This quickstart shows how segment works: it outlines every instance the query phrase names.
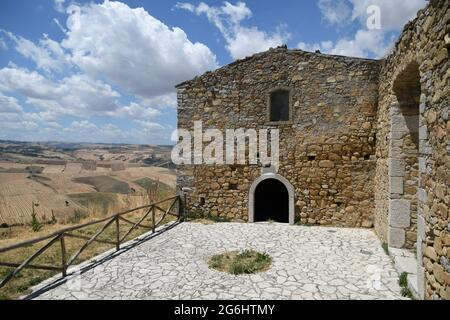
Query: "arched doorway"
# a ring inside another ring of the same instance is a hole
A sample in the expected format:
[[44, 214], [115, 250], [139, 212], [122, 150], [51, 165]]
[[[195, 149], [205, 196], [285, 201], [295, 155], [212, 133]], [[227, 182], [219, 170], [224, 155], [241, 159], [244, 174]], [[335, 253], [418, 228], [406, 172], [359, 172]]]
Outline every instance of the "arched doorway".
[[249, 192], [249, 222], [259, 222], [272, 220], [277, 222], [294, 224], [295, 220], [294, 203], [294, 189], [287, 179], [275, 173], [266, 173], [254, 181]]
[[284, 184], [275, 179], [267, 179], [258, 184], [255, 191], [255, 222], [268, 221], [272, 221], [284, 223], [289, 223], [289, 200], [288, 191]]
[[421, 88], [419, 66], [413, 62], [408, 65], [395, 79], [393, 89], [397, 101], [391, 107], [391, 125], [390, 148], [389, 179], [390, 184], [389, 223], [389, 231], [388, 238], [390, 247], [414, 249], [417, 239], [418, 201], [419, 182], [420, 178], [419, 169], [419, 161], [420, 157], [419, 150], [419, 111]]

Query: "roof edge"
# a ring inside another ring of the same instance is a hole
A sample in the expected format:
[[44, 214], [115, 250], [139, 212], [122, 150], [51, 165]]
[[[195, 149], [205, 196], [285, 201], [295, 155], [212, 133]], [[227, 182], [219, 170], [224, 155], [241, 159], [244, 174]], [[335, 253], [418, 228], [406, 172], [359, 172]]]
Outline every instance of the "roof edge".
[[209, 71], [197, 76], [190, 80], [187, 80], [176, 85], [175, 84], [175, 88], [180, 88], [189, 83], [192, 82], [205, 75], [216, 72], [229, 67], [246, 62], [270, 53], [277, 52], [285, 52], [289, 54], [302, 54], [320, 56], [326, 58], [345, 59], [357, 61], [363, 61], [377, 63], [383, 59], [375, 59], [355, 57], [349, 56], [330, 54], [323, 53], [318, 50], [314, 52], [305, 51], [300, 49], [288, 49], [286, 44], [275, 48], [271, 48], [268, 50], [251, 55], [241, 59], [238, 59], [228, 64], [213, 70]]

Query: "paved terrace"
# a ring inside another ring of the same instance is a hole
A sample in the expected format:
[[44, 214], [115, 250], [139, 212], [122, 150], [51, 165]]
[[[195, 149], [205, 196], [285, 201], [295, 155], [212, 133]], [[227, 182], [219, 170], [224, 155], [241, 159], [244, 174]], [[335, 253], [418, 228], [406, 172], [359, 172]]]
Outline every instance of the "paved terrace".
[[[85, 263], [82, 272], [72, 269], [75, 273], [62, 281], [49, 280], [39, 286], [40, 291], [32, 298], [39, 299], [402, 299], [398, 282], [399, 277], [390, 259], [384, 252], [379, 241], [372, 230], [319, 227], [290, 226], [285, 224], [254, 224], [224, 223], [209, 225], [194, 223], [181, 223], [149, 240], [133, 245], [116, 255], [103, 257], [100, 263]], [[225, 251], [251, 249], [271, 254], [274, 263], [268, 272], [251, 275], [234, 276], [208, 269], [207, 261], [210, 256]]]

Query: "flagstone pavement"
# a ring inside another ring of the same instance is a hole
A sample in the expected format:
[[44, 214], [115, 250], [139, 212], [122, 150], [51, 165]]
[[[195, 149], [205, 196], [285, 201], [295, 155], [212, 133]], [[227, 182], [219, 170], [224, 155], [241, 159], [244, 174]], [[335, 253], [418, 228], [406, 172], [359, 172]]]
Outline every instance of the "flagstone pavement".
[[[316, 299], [402, 299], [398, 282], [399, 277], [390, 258], [384, 252], [373, 230], [324, 227], [291, 226], [286, 224], [268, 223], [249, 224], [239, 223], [220, 223], [208, 225], [190, 222], [179, 224], [145, 241], [131, 245], [117, 253], [108, 253], [101, 258], [70, 270], [71, 274], [64, 281], [54, 277], [35, 288], [35, 293], [28, 298], [65, 300], [82, 299], [190, 299], [196, 300], [209, 299]], [[211, 256], [225, 251], [252, 249], [269, 254], [274, 259], [271, 268], [263, 273], [236, 276], [209, 269], [207, 262]]]

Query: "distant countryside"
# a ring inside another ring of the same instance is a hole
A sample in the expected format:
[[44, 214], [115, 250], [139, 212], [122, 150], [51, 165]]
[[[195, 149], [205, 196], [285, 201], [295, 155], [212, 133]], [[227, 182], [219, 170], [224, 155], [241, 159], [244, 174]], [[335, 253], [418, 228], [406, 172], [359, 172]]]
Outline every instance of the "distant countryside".
[[30, 224], [34, 215], [39, 224], [78, 222], [82, 219], [93, 215], [101, 215], [147, 203], [150, 189], [158, 187], [158, 193], [173, 194], [176, 179], [170, 163], [170, 148], [153, 146], [88, 144], [48, 143], [36, 143], [0, 141], [0, 224], [3, 228], [0, 232], [2, 239], [8, 238], [5, 228]]

